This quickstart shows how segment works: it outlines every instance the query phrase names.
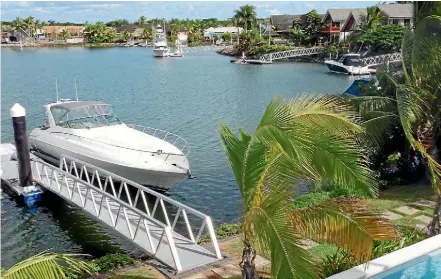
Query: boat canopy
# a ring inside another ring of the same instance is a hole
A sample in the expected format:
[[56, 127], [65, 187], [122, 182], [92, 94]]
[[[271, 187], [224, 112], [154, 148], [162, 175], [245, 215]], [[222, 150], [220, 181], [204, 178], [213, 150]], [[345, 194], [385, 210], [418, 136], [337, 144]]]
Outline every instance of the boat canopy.
[[56, 126], [60, 126], [60, 127], [77, 129], [92, 128], [115, 125], [122, 123], [112, 111], [111, 105], [98, 101], [82, 101], [80, 102], [74, 102], [58, 103], [50, 106], [50, 110]]

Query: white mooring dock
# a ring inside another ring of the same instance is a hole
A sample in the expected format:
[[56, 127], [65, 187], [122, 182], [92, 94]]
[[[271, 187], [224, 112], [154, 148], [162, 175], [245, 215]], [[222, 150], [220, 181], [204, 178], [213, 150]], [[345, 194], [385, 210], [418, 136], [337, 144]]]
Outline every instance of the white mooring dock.
[[[40, 193], [44, 190], [50, 191], [67, 201], [75, 205], [88, 214], [129, 240], [152, 257], [179, 272], [211, 264], [222, 259], [211, 218], [205, 214], [146, 187], [97, 167], [68, 156], [62, 156], [59, 166], [54, 166], [31, 154], [22, 145], [17, 148], [12, 143], [0, 144], [1, 166], [0, 172], [2, 181], [20, 196], [24, 197], [26, 203], [26, 195]], [[202, 246], [197, 243], [204, 233], [208, 233], [211, 241], [211, 246]], [[17, 134], [25, 135], [25, 119], [23, 119], [22, 132], [18, 132], [14, 123], [14, 133], [16, 137], [16, 145], [21, 144], [17, 140]], [[28, 184], [30, 179], [33, 185], [21, 186]], [[25, 153], [24, 149], [28, 154], [24, 155], [19, 153]], [[25, 162], [28, 155], [29, 161]]]

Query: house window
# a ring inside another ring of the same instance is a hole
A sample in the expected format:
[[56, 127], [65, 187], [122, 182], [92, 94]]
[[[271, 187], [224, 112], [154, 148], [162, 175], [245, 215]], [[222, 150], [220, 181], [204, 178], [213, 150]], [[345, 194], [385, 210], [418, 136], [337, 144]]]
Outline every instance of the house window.
[[397, 19], [393, 19], [392, 22], [392, 24], [397, 25], [399, 24], [399, 20]]
[[407, 26], [405, 27], [410, 26], [410, 19], [404, 19], [404, 25]]

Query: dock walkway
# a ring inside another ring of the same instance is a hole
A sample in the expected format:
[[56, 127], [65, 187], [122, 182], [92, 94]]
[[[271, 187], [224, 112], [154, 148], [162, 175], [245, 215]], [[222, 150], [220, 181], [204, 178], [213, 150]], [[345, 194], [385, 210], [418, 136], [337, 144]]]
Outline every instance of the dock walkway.
[[[184, 271], [214, 263], [222, 258], [210, 217], [194, 209], [132, 181], [71, 157], [66, 156], [62, 158], [59, 168], [34, 157], [31, 161], [33, 181], [43, 188], [52, 192], [78, 207], [132, 242], [152, 257], [179, 272]], [[2, 159], [2, 180], [12, 180], [16, 172], [17, 162]], [[212, 245], [207, 249], [198, 244], [198, 240], [206, 231], [210, 237]]]

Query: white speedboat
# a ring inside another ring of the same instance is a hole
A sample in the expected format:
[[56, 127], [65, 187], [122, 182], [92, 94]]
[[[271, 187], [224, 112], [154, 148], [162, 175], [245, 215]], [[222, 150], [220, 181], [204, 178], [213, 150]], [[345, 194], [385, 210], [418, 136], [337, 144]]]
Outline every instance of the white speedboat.
[[164, 30], [161, 25], [156, 26], [155, 37], [155, 41], [153, 45], [153, 56], [156, 57], [168, 57], [170, 53], [169, 54], [170, 51], [168, 47], [167, 40], [165, 35]]
[[140, 184], [164, 191], [169, 189], [183, 178], [191, 175], [187, 156], [189, 149], [187, 142], [182, 138], [175, 134], [156, 129], [129, 125], [121, 122], [113, 112], [109, 104], [99, 101], [79, 101], [63, 100], [45, 106], [47, 118], [47, 124], [32, 131], [29, 137], [31, 146], [35, 155], [57, 165], [61, 156], [66, 155], [73, 157], [134, 181]]
[[351, 53], [351, 54], [344, 54], [337, 60], [324, 60], [326, 65], [331, 72], [338, 73], [354, 75], [365, 75], [369, 74], [373, 71], [360, 60], [360, 54]]

